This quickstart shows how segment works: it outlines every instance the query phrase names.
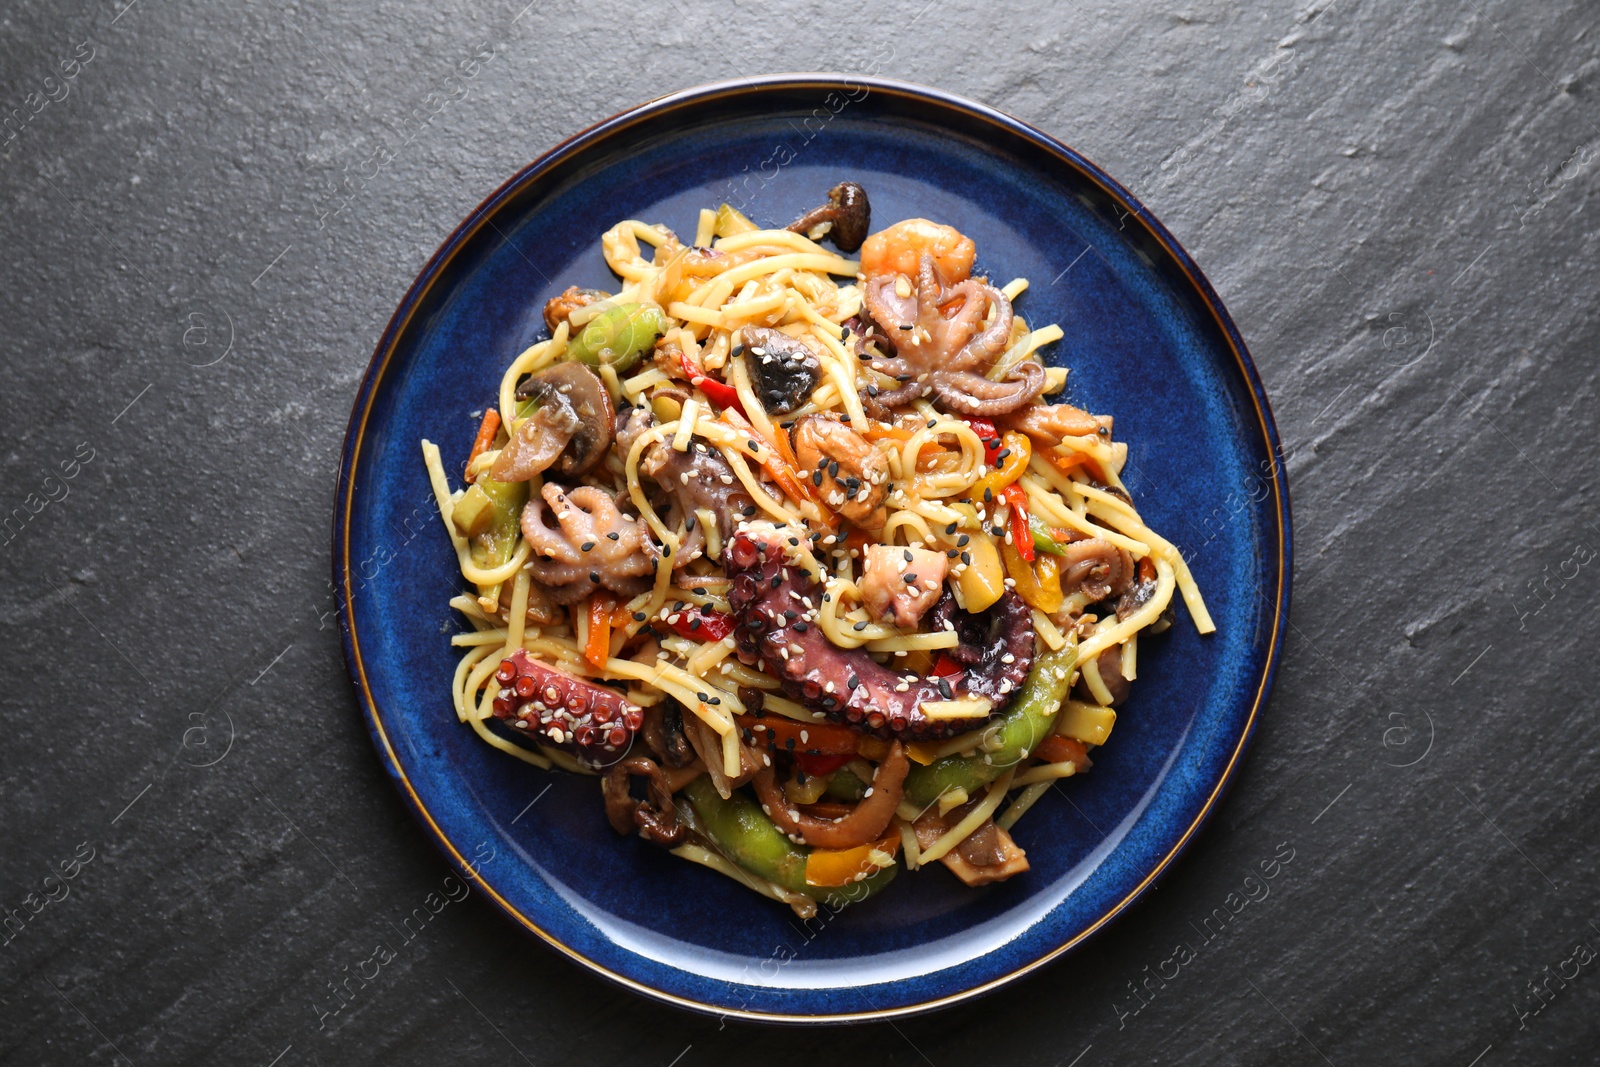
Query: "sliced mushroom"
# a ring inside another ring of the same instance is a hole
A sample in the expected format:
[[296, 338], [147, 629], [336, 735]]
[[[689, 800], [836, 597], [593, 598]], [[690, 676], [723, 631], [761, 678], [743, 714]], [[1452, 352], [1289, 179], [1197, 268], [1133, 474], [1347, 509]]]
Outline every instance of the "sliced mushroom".
[[865, 190], [856, 182], [844, 181], [832, 188], [828, 194], [828, 202], [806, 213], [787, 227], [791, 231], [803, 234], [813, 240], [818, 240], [831, 233], [835, 245], [843, 252], [854, 252], [859, 249], [867, 236], [870, 225], [870, 204]]
[[[1004, 880], [1030, 869], [1024, 852], [1005, 830], [988, 819], [954, 849], [942, 857], [942, 863], [968, 886], [978, 886]], [[932, 845], [976, 806], [975, 801], [942, 815], [936, 811], [925, 812], [912, 826], [920, 846], [926, 848]]]
[[674, 699], [666, 698], [660, 704], [645, 709], [642, 736], [648, 746], [665, 765], [676, 768], [690, 765], [697, 755], [684, 733], [681, 707]]
[[753, 384], [765, 410], [772, 414], [786, 414], [805, 403], [820, 380], [821, 366], [819, 358], [809, 345], [778, 330], [765, 327], [747, 326], [742, 331], [743, 353]]
[[569, 404], [561, 402], [542, 405], [518, 424], [490, 470], [490, 478], [502, 482], [522, 482], [547, 469], [557, 460], [580, 427], [578, 416]]
[[609, 393], [594, 371], [579, 363], [561, 362], [539, 372], [518, 385], [517, 397], [537, 399], [539, 407], [518, 427], [490, 473], [492, 477], [504, 481], [521, 481], [548, 469], [561, 478], [574, 478], [587, 472], [600, 462], [611, 444], [615, 430], [615, 412]]

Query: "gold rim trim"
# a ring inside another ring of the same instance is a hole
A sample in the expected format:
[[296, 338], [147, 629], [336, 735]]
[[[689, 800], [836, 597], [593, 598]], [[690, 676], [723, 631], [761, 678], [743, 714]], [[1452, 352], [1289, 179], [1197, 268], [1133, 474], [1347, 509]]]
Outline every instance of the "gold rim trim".
[[[1161, 876], [1204, 824], [1231, 779], [1252, 734], [1274, 666], [1282, 625], [1286, 547], [1281, 473], [1268, 418], [1242, 352], [1218, 310], [1220, 298], [1196, 276], [1181, 248], [1161, 237], [1138, 212], [1130, 210], [1147, 236], [1165, 249], [1201, 298], [1244, 376], [1264, 444], [1272, 458], [1273, 513], [1277, 537], [1277, 576], [1271, 633], [1262, 673], [1240, 736], [1212, 790], [1183, 834], [1135, 887], [1084, 930], [1047, 953], [1007, 973], [961, 991], [913, 1004], [861, 1012], [803, 1015], [724, 1008], [661, 990], [619, 973], [569, 947], [521, 912], [479, 873], [472, 877], [506, 914], [573, 961], [641, 995], [693, 1011], [759, 1022], [794, 1023], [840, 1023], [878, 1021], [926, 1012], [974, 999], [1033, 972], [1073, 949], [1127, 909]], [[401, 764], [369, 686], [353, 611], [350, 532], [358, 465], [373, 404], [397, 343], [430, 290], [461, 248], [490, 220], [486, 211], [469, 229], [452, 232], [450, 254], [432, 267], [426, 284], [415, 296], [377, 362], [367, 372], [371, 380], [353, 437], [342, 511], [342, 597], [353, 665], [360, 679], [360, 695], [381, 743], [389, 768], [429, 830], [462, 870], [472, 869], [420, 798]], [[670, 107], [653, 111], [666, 97], [660, 97], [595, 124], [561, 142], [491, 194], [484, 205], [494, 201], [527, 174], [601, 126], [632, 116], [605, 135], [612, 138], [642, 120], [685, 107], [755, 90], [837, 85], [840, 80], [818, 79], [731, 85], [716, 91], [689, 89]], [[1018, 119], [1006, 117], [1041, 138], [1034, 143], [1124, 208], [1132, 208], [1127, 198], [1060, 151], [1053, 137]], [[906, 88], [857, 79], [877, 92], [958, 110], [992, 124], [996, 118], [935, 90], [931, 97]]]

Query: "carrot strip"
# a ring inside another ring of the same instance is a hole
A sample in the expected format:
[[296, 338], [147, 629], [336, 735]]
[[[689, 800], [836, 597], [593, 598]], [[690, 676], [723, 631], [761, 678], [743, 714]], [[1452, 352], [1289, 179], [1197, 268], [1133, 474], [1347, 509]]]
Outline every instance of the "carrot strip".
[[470, 469], [473, 461], [491, 446], [501, 426], [501, 416], [496, 408], [490, 407], [485, 412], [479, 429], [468, 456], [466, 467]]
[[584, 658], [589, 664], [597, 669], [603, 669], [609, 657], [613, 604], [609, 596], [597, 593], [590, 598], [588, 612], [589, 619], [587, 639], [584, 651]]

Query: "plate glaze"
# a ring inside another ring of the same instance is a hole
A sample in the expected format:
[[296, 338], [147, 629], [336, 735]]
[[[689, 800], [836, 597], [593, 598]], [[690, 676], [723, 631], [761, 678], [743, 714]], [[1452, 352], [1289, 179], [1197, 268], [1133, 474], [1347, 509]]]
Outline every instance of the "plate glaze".
[[[1212, 813], [1243, 755], [1271, 684], [1289, 600], [1289, 507], [1275, 426], [1243, 342], [1208, 282], [1164, 228], [1116, 182], [1071, 150], [1019, 121], [975, 103], [900, 82], [798, 74], [711, 85], [656, 100], [578, 134], [506, 182], [448, 237], [407, 293], [382, 337], [355, 400], [337, 491], [333, 559], [346, 659], [382, 762], [428, 834], [512, 920], [577, 962], [638, 992], [705, 1013], [783, 1021], [874, 1019], [921, 1011], [990, 991], [1080, 944], [1147, 891]], [[616, 288], [599, 252], [599, 234], [624, 217], [663, 223], [691, 235], [699, 208], [729, 201], [763, 225], [785, 225], [846, 177], [869, 190], [875, 228], [917, 214], [953, 225], [977, 241], [977, 272], [1032, 282], [1016, 307], [1034, 326], [1057, 321], [1067, 334], [1048, 358], [1071, 369], [1066, 399], [1115, 419], [1116, 438], [1131, 445], [1124, 476], [1146, 520], [1188, 557], [1219, 631], [1201, 638], [1183, 607], [1172, 630], [1141, 642], [1138, 680], [1092, 773], [1048, 792], [1014, 830], [1033, 870], [1000, 885], [968, 890], [942, 869], [904, 873], [876, 899], [806, 923], [728, 879], [609, 829], [594, 780], [538, 770], [490, 749], [455, 719], [447, 694], [457, 655], [447, 637], [465, 626], [446, 605], [462, 583], [432, 500], [417, 441], [431, 438], [455, 475], [507, 363], [543, 333], [542, 303], [568, 285]]]

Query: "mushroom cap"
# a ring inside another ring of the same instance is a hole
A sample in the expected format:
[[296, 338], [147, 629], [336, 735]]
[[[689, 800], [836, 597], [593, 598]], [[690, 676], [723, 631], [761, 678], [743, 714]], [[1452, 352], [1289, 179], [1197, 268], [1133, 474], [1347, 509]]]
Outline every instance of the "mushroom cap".
[[870, 204], [863, 187], [852, 181], [843, 181], [829, 190], [827, 203], [811, 210], [789, 225], [788, 229], [820, 240], [822, 231], [830, 233], [836, 246], [843, 252], [852, 253], [859, 249], [867, 237], [870, 226]]
[[611, 445], [615, 430], [615, 410], [610, 394], [597, 374], [585, 365], [573, 362], [559, 362], [537, 373], [518, 385], [517, 397], [537, 399], [541, 405], [565, 405], [575, 414], [577, 427], [551, 469], [558, 475], [571, 478], [586, 473], [600, 462]]
[[829, 191], [829, 199], [838, 208], [834, 214], [832, 236], [835, 244], [841, 251], [852, 252], [858, 250], [868, 234], [870, 226], [870, 203], [863, 187], [852, 181], [844, 181]]

